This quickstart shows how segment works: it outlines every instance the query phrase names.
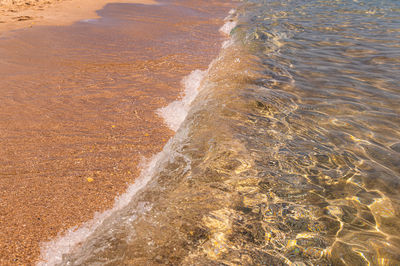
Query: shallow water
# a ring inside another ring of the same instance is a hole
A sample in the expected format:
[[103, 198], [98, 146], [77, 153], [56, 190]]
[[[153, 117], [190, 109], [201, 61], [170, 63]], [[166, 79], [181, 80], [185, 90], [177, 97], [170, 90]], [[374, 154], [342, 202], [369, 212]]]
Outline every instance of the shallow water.
[[174, 137], [153, 161], [151, 171], [145, 173], [148, 183], [145, 189], [136, 194], [125, 208], [116, 212], [69, 254], [64, 254], [62, 265], [180, 264], [193, 265], [398, 265], [400, 261], [400, 88], [398, 84], [400, 73], [400, 5], [398, 1], [271, 1], [253, 0], [243, 2], [231, 17], [237, 24], [219, 56], [210, 66], [200, 84], [198, 96], [190, 106], [187, 116]]

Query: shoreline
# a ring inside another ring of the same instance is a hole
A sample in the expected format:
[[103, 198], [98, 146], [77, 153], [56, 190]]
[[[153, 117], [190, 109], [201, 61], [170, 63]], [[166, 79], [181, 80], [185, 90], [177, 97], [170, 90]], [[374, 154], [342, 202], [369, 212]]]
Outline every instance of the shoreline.
[[[181, 94], [181, 98], [169, 103], [169, 104], [156, 110], [156, 113], [163, 118], [164, 123], [174, 132], [170, 139], [162, 148], [162, 150], [155, 154], [142, 165], [139, 175], [123, 194], [116, 197], [113, 207], [101, 213], [97, 213], [93, 219], [84, 223], [77, 228], [71, 228], [63, 235], [57, 237], [46, 243], [42, 243], [40, 260], [37, 266], [56, 265], [62, 263], [62, 257], [66, 254], [70, 255], [77, 251], [76, 248], [83, 244], [89, 238], [106, 222], [113, 219], [118, 212], [123, 212], [134, 200], [139, 195], [151, 184], [159, 173], [172, 158], [174, 158], [176, 151], [173, 146], [178, 142], [181, 141], [179, 136], [184, 135], [179, 130], [189, 112], [189, 107], [196, 98], [201, 89], [203, 80], [205, 80], [210, 70], [218, 59], [224, 47], [223, 42], [221, 50], [218, 54], [210, 63], [207, 69], [203, 70], [197, 69], [193, 71], [188, 75], [183, 77], [181, 82], [183, 89]], [[230, 37], [230, 31], [236, 26], [236, 22], [230, 21], [231, 11], [224, 20], [225, 24], [219, 29], [220, 34]], [[138, 210], [139, 214], [142, 211]]]
[[[156, 113], [158, 109], [179, 98], [182, 91], [181, 80], [194, 70], [206, 68], [219, 51], [224, 37], [218, 32], [228, 11], [232, 7], [231, 1], [222, 1], [214, 3], [216, 10], [208, 6], [206, 1], [186, 1], [177, 10], [171, 5], [133, 5], [115, 4], [99, 11], [97, 17], [107, 17], [117, 24], [113, 31], [103, 25], [90, 23], [76, 23], [67, 25], [74, 21], [60, 20], [61, 27], [34, 27], [19, 31], [10, 31], [10, 37], [0, 41], [0, 52], [4, 58], [0, 63], [0, 99], [5, 107], [0, 113], [1, 140], [0, 165], [0, 187], [4, 188], [1, 194], [0, 211], [6, 214], [0, 217], [0, 251], [0, 264], [18, 263], [32, 265], [39, 260], [39, 246], [91, 220], [97, 214], [111, 209], [118, 195], [122, 195], [140, 174], [142, 158], [149, 158], [161, 151], [173, 133]], [[199, 16], [181, 14], [182, 8], [199, 9]], [[142, 16], [150, 11], [153, 16], [157, 16], [157, 21]], [[180, 1], [170, 1], [179, 7]], [[138, 16], [137, 22], [128, 18]], [[203, 16], [207, 10], [209, 18]]]
[[106, 4], [117, 3], [143, 4], [150, 5], [158, 4], [155, 0], [87, 0], [83, 1], [77, 0], [61, 0], [56, 1], [40, 0], [38, 1], [22, 1], [22, 3], [18, 5], [9, 3], [0, 4], [0, 35], [7, 35], [16, 30], [31, 28], [37, 26], [57, 26], [68, 25], [84, 19], [96, 19], [100, 17], [96, 11], [102, 9]]
[[[41, 250], [41, 259], [37, 266], [57, 265], [65, 261], [61, 259], [64, 255], [79, 254], [79, 247], [86, 246], [86, 240], [95, 235], [98, 230], [100, 231], [104, 230], [104, 223], [110, 223], [111, 220], [120, 218], [118, 213], [123, 212], [130, 208], [129, 205], [136, 201], [138, 197], [148, 189], [152, 184], [160, 173], [165, 168], [169, 161], [173, 160], [176, 155], [175, 145], [183, 140], [187, 136], [181, 132], [187, 129], [179, 129], [190, 111], [190, 105], [194, 102], [202, 87], [202, 82], [207, 79], [209, 72], [220, 58], [221, 54], [226, 47], [224, 44], [231, 39], [227, 39], [222, 45], [221, 49], [216, 58], [211, 61], [207, 69], [202, 70], [196, 69], [182, 79], [183, 92], [180, 98], [157, 110], [157, 113], [162, 117], [164, 122], [174, 133], [169, 140], [163, 147], [161, 151], [151, 157], [141, 168], [139, 177], [130, 185], [125, 193], [117, 197], [113, 207], [101, 213], [97, 213], [93, 219], [84, 223], [80, 227], [69, 229], [67, 233], [43, 244]], [[236, 21], [231, 21], [231, 17], [233, 9], [232, 8], [228, 15], [224, 20], [225, 24], [218, 31], [227, 37], [230, 37], [230, 32], [236, 25]], [[136, 206], [138, 213], [146, 214], [146, 206]], [[140, 217], [132, 218], [133, 221]]]

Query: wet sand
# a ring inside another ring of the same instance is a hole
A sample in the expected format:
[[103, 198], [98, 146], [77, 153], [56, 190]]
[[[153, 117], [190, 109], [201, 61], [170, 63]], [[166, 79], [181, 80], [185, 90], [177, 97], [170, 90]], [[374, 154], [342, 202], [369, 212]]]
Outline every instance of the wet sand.
[[110, 4], [98, 12], [100, 19], [78, 22], [68, 26], [42, 26], [21, 30], [0, 39], [0, 265], [18, 264], [31, 265], [40, 258], [40, 243], [50, 240], [68, 229], [91, 219], [95, 213], [112, 207], [115, 197], [124, 192], [139, 174], [141, 161], [160, 151], [172, 133], [154, 111], [178, 98], [181, 91], [180, 80], [196, 68], [205, 69], [218, 52], [223, 38], [218, 31], [223, 18], [231, 7], [231, 1], [185, 1], [176, 1], [164, 1], [158, 5]]

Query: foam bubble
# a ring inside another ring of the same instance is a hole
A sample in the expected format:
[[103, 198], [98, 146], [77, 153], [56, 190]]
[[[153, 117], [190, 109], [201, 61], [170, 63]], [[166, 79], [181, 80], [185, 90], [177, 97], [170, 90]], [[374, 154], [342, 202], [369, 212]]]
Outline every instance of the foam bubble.
[[224, 19], [225, 23], [219, 30], [222, 33], [226, 35], [230, 35], [230, 32], [235, 28], [237, 24], [236, 20], [233, 19], [234, 15], [236, 11], [233, 9], [232, 8], [229, 12], [229, 15]]
[[228, 21], [218, 30], [221, 32], [227, 35], [230, 35], [230, 32], [235, 28], [237, 24], [236, 21]]
[[197, 95], [198, 93], [198, 88], [200, 87], [201, 81], [205, 75], [206, 71], [199, 70], [195, 70], [190, 74], [183, 79], [182, 83], [184, 87], [184, 91], [182, 99], [172, 102], [168, 106], [158, 109], [157, 112], [164, 120], [170, 129], [176, 132], [186, 117], [187, 114], [190, 107], [190, 105]]
[[234, 44], [233, 40], [231, 39], [227, 40], [222, 43], [222, 49], [225, 49]]

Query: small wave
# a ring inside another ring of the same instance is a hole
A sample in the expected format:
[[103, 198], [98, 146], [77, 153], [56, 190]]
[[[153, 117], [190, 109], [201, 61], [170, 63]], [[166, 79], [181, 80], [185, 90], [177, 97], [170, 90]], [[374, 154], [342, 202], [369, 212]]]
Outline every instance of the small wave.
[[[176, 132], [182, 123], [185, 119], [188, 113], [191, 104], [198, 94], [201, 83], [205, 76], [207, 75], [208, 71], [213, 64], [215, 60], [210, 64], [210, 67], [206, 70], [201, 70], [197, 69], [192, 72], [187, 76], [183, 78], [182, 83], [184, 90], [182, 98], [171, 103], [167, 106], [157, 110], [157, 114], [162, 117], [170, 129]], [[234, 9], [230, 10], [230, 11], [228, 16], [224, 19], [225, 23], [219, 30], [222, 33], [229, 36], [233, 28], [236, 27], [237, 23], [233, 18], [235, 11]], [[232, 44], [232, 40], [228, 39], [222, 43], [222, 49], [226, 49], [228, 47]]]
[[232, 9], [229, 11], [229, 15], [224, 19], [225, 23], [219, 30], [222, 33], [228, 36], [230, 35], [231, 31], [235, 28], [237, 24], [237, 20], [235, 19], [234, 19], [236, 10]]
[[201, 81], [204, 77], [207, 71], [196, 70], [184, 78], [182, 82], [184, 89], [183, 96], [181, 100], [174, 101], [167, 106], [157, 110], [157, 114], [161, 116], [170, 129], [176, 132], [186, 117], [189, 109], [192, 102], [198, 94], [198, 88], [200, 87]]

